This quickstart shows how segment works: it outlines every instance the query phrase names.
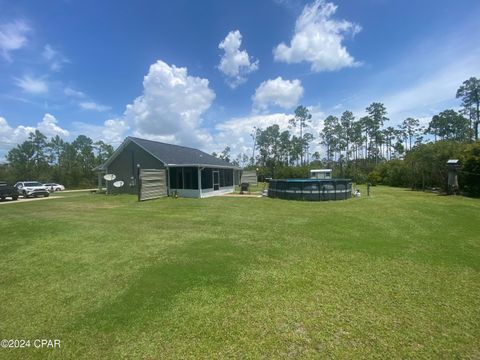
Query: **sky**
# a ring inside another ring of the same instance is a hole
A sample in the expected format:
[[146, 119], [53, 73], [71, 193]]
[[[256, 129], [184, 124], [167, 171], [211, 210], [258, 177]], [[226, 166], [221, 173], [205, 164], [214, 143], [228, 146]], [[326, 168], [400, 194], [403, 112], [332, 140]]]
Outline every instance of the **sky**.
[[365, 109], [371, 102], [383, 102], [387, 108], [390, 126], [396, 126], [409, 116], [427, 124], [433, 115], [448, 108], [459, 109], [460, 101], [454, 95], [462, 82], [472, 76], [480, 77], [480, 2], [476, 0], [429, 0], [407, 1], [385, 0], [244, 0], [108, 1], [76, 0], [16, 1], [0, 0], [0, 159], [36, 129], [50, 137], [58, 135], [70, 142], [80, 134], [118, 146], [126, 136], [135, 136], [217, 152], [229, 145], [234, 155], [241, 152], [251, 155], [253, 143], [251, 136], [254, 127], [263, 128], [276, 123], [286, 130], [296, 106], [305, 105], [312, 114], [311, 132], [317, 137], [312, 150], [320, 149], [318, 137], [325, 117], [349, 110], [358, 118], [365, 114]]

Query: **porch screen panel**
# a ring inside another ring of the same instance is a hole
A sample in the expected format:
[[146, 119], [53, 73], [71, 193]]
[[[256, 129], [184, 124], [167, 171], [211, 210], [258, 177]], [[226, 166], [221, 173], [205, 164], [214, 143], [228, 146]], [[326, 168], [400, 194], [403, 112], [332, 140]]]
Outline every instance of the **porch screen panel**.
[[202, 189], [212, 189], [213, 187], [213, 180], [212, 169], [210, 168], [203, 168], [201, 172], [201, 184]]

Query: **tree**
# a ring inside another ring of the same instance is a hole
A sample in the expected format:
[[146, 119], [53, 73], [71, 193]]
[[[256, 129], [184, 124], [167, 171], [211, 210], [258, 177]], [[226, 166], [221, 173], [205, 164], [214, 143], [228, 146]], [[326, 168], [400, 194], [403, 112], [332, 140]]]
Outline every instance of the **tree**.
[[406, 138], [408, 139], [409, 149], [412, 149], [412, 140], [413, 140], [421, 133], [420, 124], [419, 120], [410, 117], [406, 119], [405, 119], [400, 126], [400, 129], [405, 132], [404, 133]]
[[34, 164], [37, 168], [44, 167], [48, 162], [48, 158], [46, 152], [47, 143], [47, 139], [45, 135], [38, 130], [35, 130], [35, 132], [29, 134], [28, 141], [32, 142], [32, 146], [34, 151], [33, 158]]
[[348, 162], [350, 154], [350, 149], [351, 141], [353, 137], [353, 125], [355, 118], [352, 112], [350, 111], [345, 111], [342, 115], [340, 121], [342, 128], [340, 136], [343, 138], [343, 142], [345, 146], [345, 150], [346, 160], [348, 164]]
[[259, 151], [259, 158], [261, 165], [266, 167], [269, 169], [270, 175], [274, 176], [276, 167], [280, 164], [281, 152], [281, 139], [279, 127], [276, 123], [266, 128], [265, 130], [257, 129], [256, 141], [257, 147]]
[[113, 154], [114, 150], [112, 146], [100, 140], [92, 144], [97, 153], [96, 159], [96, 163], [99, 165], [102, 164], [107, 161], [109, 157]]
[[296, 108], [295, 113], [295, 117], [289, 120], [290, 125], [291, 125], [295, 128], [299, 127], [299, 134], [300, 134], [299, 138], [302, 143], [300, 157], [300, 161], [301, 165], [304, 165], [305, 146], [303, 145], [307, 139], [304, 139], [303, 132], [306, 127], [311, 123], [311, 119], [312, 117], [309, 111], [306, 107], [300, 105]]
[[431, 121], [427, 129], [427, 133], [433, 134], [436, 142], [437, 137], [438, 137], [444, 140], [467, 141], [471, 138], [471, 130], [469, 126], [469, 121], [460, 114], [451, 109], [447, 109], [437, 115], [433, 116]]
[[49, 160], [50, 164], [54, 165], [58, 165], [61, 154], [64, 149], [65, 143], [63, 139], [58, 136], [60, 135], [56, 135], [56, 136], [51, 138], [51, 140], [47, 143], [47, 147], [49, 152]]
[[380, 152], [381, 152], [379, 148], [383, 141], [382, 133], [380, 130], [383, 126], [385, 121], [389, 120], [386, 116], [387, 112], [385, 107], [383, 103], [374, 102], [365, 109], [368, 114], [369, 120], [367, 124], [369, 125], [369, 134], [370, 138], [374, 140], [373, 142], [373, 146], [370, 146], [370, 152], [374, 152], [375, 161], [377, 163]]
[[230, 162], [230, 152], [231, 150], [229, 146], [226, 146], [223, 151], [222, 151], [218, 157], [221, 159], [227, 161], [225, 162]]
[[339, 122], [338, 118], [330, 114], [324, 121], [324, 126], [320, 134], [321, 144], [325, 145], [326, 147], [327, 162], [330, 162], [336, 146], [335, 132]]
[[460, 158], [462, 166], [462, 170], [460, 174], [460, 180], [459, 178], [460, 185], [469, 195], [474, 196], [480, 196], [480, 142], [476, 142], [471, 144], [466, 145], [461, 154]]
[[463, 83], [457, 91], [456, 96], [458, 98], [462, 99], [463, 114], [468, 114], [470, 120], [471, 128], [474, 134], [474, 139], [478, 141], [478, 128], [480, 121], [480, 79], [475, 78], [474, 76], [469, 79], [464, 81]]
[[33, 159], [34, 159], [35, 151], [33, 143], [28, 140], [17, 146], [9, 151], [7, 155], [7, 160], [12, 168], [14, 169], [14, 174], [17, 179], [27, 179], [34, 178], [34, 171], [35, 165]]

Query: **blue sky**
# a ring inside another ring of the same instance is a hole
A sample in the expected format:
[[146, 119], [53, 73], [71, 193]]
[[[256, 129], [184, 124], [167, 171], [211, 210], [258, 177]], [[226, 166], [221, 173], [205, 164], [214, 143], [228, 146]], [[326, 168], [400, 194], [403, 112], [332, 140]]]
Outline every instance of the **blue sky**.
[[132, 1], [0, 1], [0, 158], [9, 149], [25, 139], [29, 132], [37, 128], [49, 136], [57, 134], [70, 141], [80, 133], [118, 145], [125, 136], [133, 135], [215, 151], [229, 145], [234, 153], [251, 151], [250, 133], [254, 125], [261, 128], [277, 122], [285, 129], [296, 105], [306, 105], [313, 114], [312, 132], [317, 135], [326, 116], [352, 110], [358, 118], [372, 101], [385, 102], [393, 126], [410, 116], [427, 123], [432, 115], [447, 108], [458, 108], [455, 92], [461, 82], [471, 76], [480, 77], [480, 4], [477, 0], [451, 1], [405, 1], [383, 0], [329, 1], [274, 0]]

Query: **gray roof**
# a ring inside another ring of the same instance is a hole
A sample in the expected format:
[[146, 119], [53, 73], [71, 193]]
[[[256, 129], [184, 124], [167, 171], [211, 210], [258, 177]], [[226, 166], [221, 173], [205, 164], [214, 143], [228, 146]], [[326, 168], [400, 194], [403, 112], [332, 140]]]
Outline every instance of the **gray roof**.
[[197, 149], [149, 140], [132, 137], [127, 137], [126, 140], [130, 140], [161, 161], [168, 166], [210, 166], [219, 167], [238, 168], [235, 166], [225, 161]]

